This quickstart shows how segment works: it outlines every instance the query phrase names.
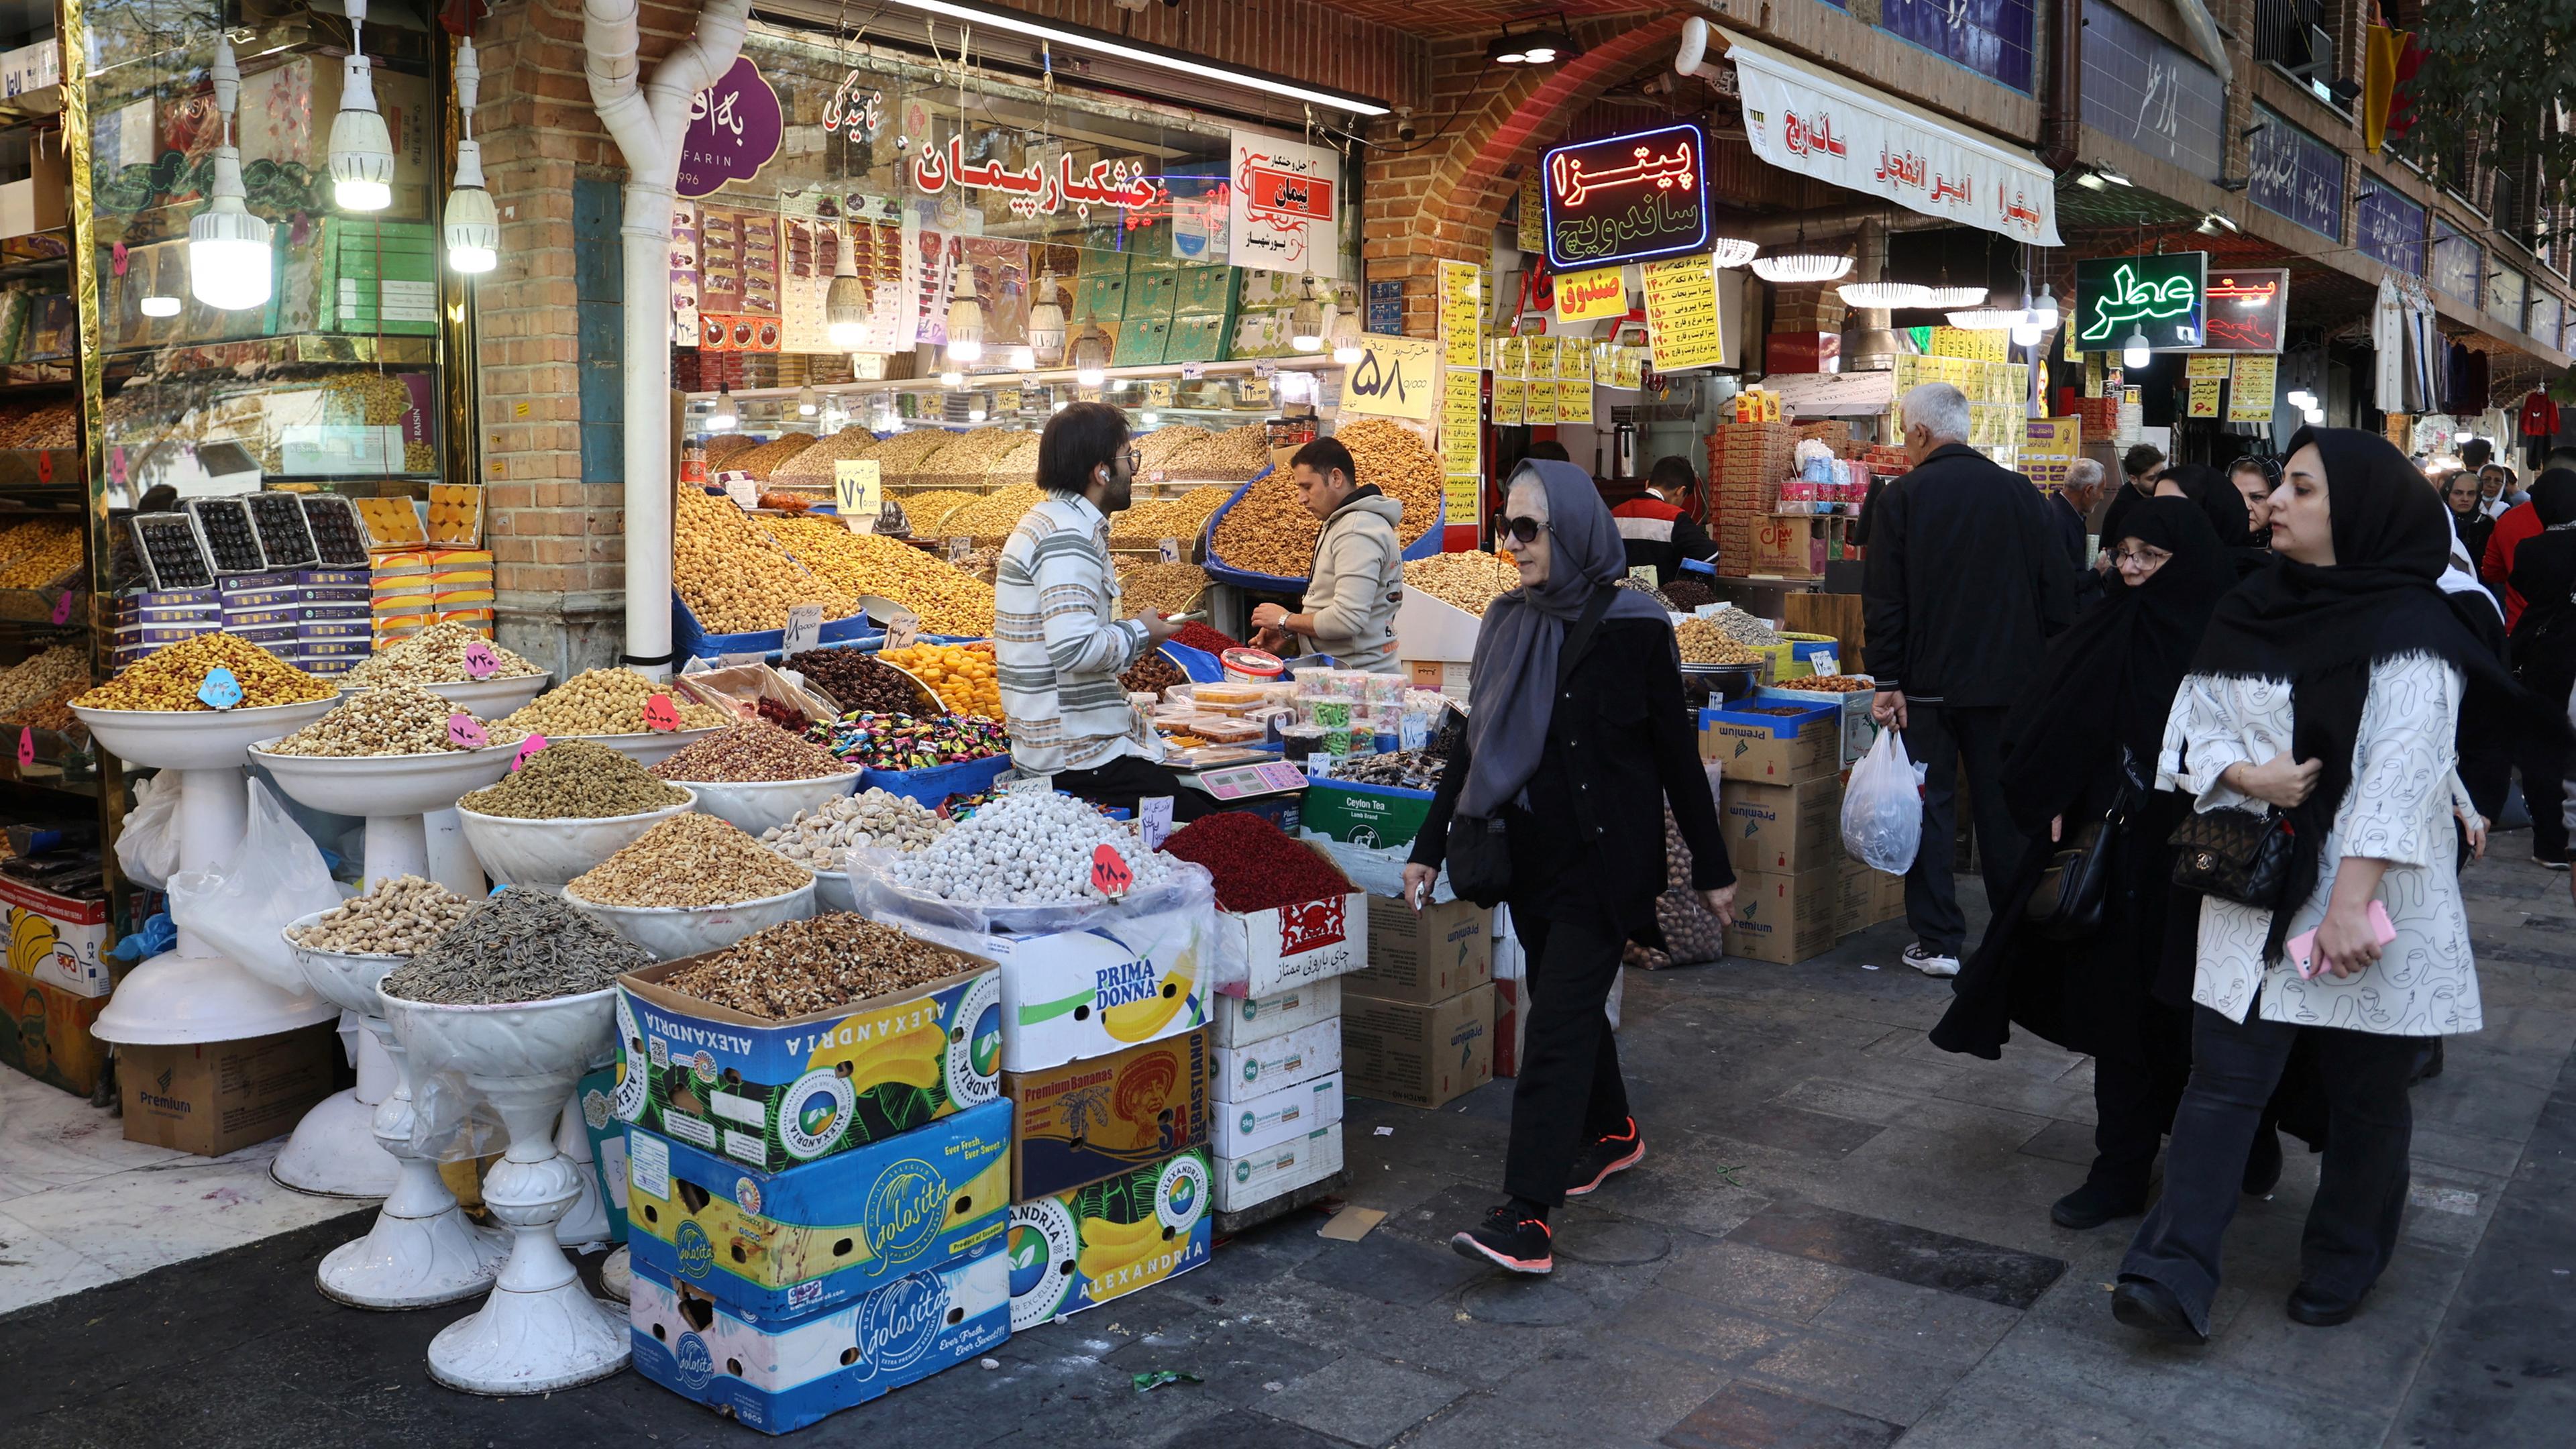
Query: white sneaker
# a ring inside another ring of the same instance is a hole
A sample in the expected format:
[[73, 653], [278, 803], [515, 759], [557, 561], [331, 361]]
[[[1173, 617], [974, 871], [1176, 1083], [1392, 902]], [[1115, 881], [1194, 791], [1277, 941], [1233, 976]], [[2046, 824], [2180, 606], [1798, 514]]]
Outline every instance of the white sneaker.
[[1960, 963], [1957, 958], [1933, 952], [1918, 942], [1904, 949], [1902, 959], [1905, 964], [1933, 977], [1954, 977], [1959, 973]]

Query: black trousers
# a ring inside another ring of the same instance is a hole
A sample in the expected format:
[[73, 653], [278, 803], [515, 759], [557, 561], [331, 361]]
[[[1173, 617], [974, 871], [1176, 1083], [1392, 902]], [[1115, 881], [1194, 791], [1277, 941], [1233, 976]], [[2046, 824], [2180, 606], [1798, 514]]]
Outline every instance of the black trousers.
[[1606, 920], [1577, 917], [1552, 921], [1514, 908], [1510, 920], [1525, 953], [1525, 1041], [1515, 1089], [1504, 1184], [1510, 1195], [1552, 1207], [1562, 1202], [1578, 1150], [1597, 1137], [1625, 1132], [1630, 1110], [1605, 1009], [1620, 966], [1622, 940]]
[[2162, 1195], [2144, 1220], [2120, 1268], [2121, 1276], [2148, 1278], [2171, 1290], [2204, 1334], [2219, 1280], [2222, 1239], [2238, 1203], [2247, 1155], [2260, 1118], [2301, 1030], [2313, 1033], [2330, 1090], [2328, 1136], [2317, 1190], [2306, 1220], [2301, 1249], [2302, 1281], [2338, 1299], [2356, 1299], [2374, 1283], [2394, 1250], [2410, 1183], [2411, 1111], [2407, 1087], [2424, 1039], [2261, 1020], [2259, 999], [2241, 1025], [2206, 1007], [2195, 1007], [2194, 1058], [2189, 1085], [2176, 1112]]
[[2563, 747], [2554, 740], [2542, 738], [2537, 730], [2516, 730], [2514, 761], [2521, 775], [2523, 796], [2532, 822], [2532, 848], [2535, 859], [2564, 860], [2568, 855], [2569, 836], [2563, 817], [2563, 778], [2567, 761]]
[[2132, 1200], [2144, 1197], [2163, 1136], [2170, 1130], [2190, 1073], [2188, 1060], [2151, 1061], [2147, 1059], [2103, 1056], [2095, 1059], [2096, 1158], [2087, 1175], [2090, 1182]]
[[1963, 766], [1969, 787], [1981, 873], [1991, 903], [2004, 902], [2025, 842], [2003, 799], [2001, 758], [2004, 708], [1959, 708], [1910, 702], [1903, 741], [1909, 758], [1924, 767], [1922, 843], [1905, 879], [1906, 920], [1921, 944], [1954, 958], [1963, 955], [1966, 922], [1957, 901], [1953, 868], [1958, 778]]
[[1093, 769], [1058, 772], [1053, 778], [1057, 789], [1098, 804], [1134, 811], [1140, 798], [1171, 796], [1174, 802], [1174, 824], [1184, 824], [1216, 811], [1217, 805], [1206, 792], [1184, 786], [1172, 768], [1128, 754]]

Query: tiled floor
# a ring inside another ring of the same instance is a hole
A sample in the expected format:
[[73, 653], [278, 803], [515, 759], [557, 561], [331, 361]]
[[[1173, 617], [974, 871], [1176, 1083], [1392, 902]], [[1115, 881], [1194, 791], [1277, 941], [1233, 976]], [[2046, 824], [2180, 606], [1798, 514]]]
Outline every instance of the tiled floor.
[[[2565, 877], [2542, 874], [2511, 836], [2468, 880], [2489, 1028], [2450, 1043], [2446, 1073], [2416, 1089], [2415, 1190], [2399, 1257], [2351, 1326], [2311, 1331], [2282, 1314], [2317, 1160], [2295, 1150], [2275, 1196], [2240, 1205], [2208, 1347], [2149, 1345], [2111, 1321], [2107, 1293], [2135, 1220], [2080, 1234], [2051, 1226], [2046, 1204], [2081, 1180], [2090, 1152], [2090, 1062], [2023, 1039], [1993, 1063], [1942, 1054], [1923, 1040], [1949, 989], [1894, 965], [1902, 936], [1885, 927], [1797, 968], [1735, 963], [1630, 978], [1621, 1048], [1649, 1146], [1647, 1160], [1559, 1219], [1559, 1271], [1546, 1281], [1509, 1280], [1459, 1260], [1444, 1242], [1495, 1196], [1509, 1112], [1508, 1082], [1431, 1113], [1354, 1101], [1346, 1130], [1354, 1201], [1390, 1215], [1360, 1243], [1324, 1242], [1310, 1213], [1239, 1236], [1191, 1277], [1012, 1340], [992, 1356], [802, 1432], [803, 1444], [1016, 1449], [1345, 1449], [1349, 1446], [1906, 1449], [2345, 1449], [2568, 1444], [2576, 1413], [2576, 983], [2576, 917]], [[269, 1184], [257, 1153], [213, 1165], [125, 1147], [103, 1117], [22, 1084], [0, 1091], [0, 1307], [63, 1295], [0, 1319], [0, 1361], [14, 1366], [10, 1449], [81, 1445], [730, 1445], [766, 1442], [630, 1375], [537, 1401], [482, 1401], [434, 1387], [421, 1370], [426, 1341], [465, 1308], [371, 1315], [329, 1305], [310, 1286], [318, 1257], [358, 1231], [346, 1205], [298, 1198]], [[1201, 1379], [1139, 1394], [1133, 1374], [1182, 1369]], [[121, 1271], [211, 1253], [101, 1288]]]

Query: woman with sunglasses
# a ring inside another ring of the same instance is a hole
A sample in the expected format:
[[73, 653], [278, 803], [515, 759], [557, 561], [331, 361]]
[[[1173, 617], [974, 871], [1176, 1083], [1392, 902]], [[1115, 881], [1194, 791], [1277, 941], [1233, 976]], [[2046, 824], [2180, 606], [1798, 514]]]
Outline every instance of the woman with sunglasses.
[[1571, 464], [1531, 460], [1515, 473], [1507, 494], [1502, 548], [1519, 567], [1521, 585], [1488, 606], [1473, 654], [1468, 724], [1451, 738], [1442, 779], [1403, 875], [1406, 900], [1419, 911], [1447, 854], [1452, 824], [1502, 823], [1510, 882], [1500, 893], [1526, 954], [1527, 1037], [1515, 1092], [1504, 1185], [1510, 1199], [1453, 1239], [1455, 1252], [1523, 1274], [1552, 1272], [1550, 1210], [1643, 1159], [1642, 1137], [1628, 1104], [1605, 1008], [1627, 939], [1650, 928], [1666, 876], [1663, 823], [1666, 802], [1692, 855], [1692, 887], [1721, 922], [1731, 918], [1735, 884], [1683, 701], [1678, 656], [1668, 616], [1645, 594], [1616, 587], [1626, 568], [1623, 538], [1589, 475]]

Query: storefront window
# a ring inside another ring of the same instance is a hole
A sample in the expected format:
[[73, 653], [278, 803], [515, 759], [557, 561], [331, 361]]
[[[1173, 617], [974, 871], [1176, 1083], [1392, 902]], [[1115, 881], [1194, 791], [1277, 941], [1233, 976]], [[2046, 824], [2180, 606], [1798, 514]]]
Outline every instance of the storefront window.
[[2436, 217], [2433, 222], [2433, 268], [2430, 281], [2436, 289], [2471, 306], [2478, 305], [2482, 294], [2481, 275], [2484, 269], [2484, 249], [2445, 220]]
[[2365, 173], [2356, 212], [2360, 251], [2410, 276], [2424, 276], [2426, 209], [2382, 179]]
[[2486, 306], [2489, 315], [2516, 331], [2523, 329], [2525, 319], [2523, 314], [2527, 291], [2527, 280], [2523, 272], [2510, 268], [2501, 268], [2490, 278]]
[[2525, 330], [2528, 335], [2548, 346], [2557, 347], [2560, 338], [2562, 306], [2560, 300], [2553, 294], [2536, 290], [2530, 302], [2529, 318]]

